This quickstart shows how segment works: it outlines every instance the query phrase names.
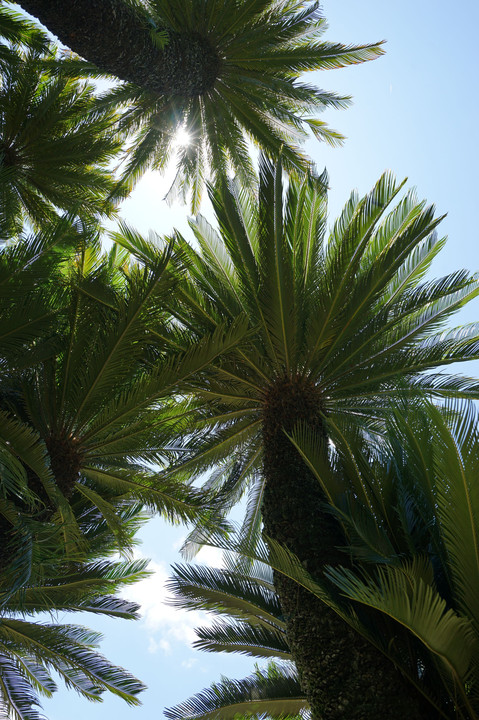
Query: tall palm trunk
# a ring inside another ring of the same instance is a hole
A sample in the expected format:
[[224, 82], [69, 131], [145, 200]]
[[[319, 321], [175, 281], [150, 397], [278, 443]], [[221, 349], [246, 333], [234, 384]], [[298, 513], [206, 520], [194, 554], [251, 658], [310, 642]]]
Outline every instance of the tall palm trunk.
[[[284, 611], [289, 645], [300, 675], [302, 687], [310, 703], [314, 720], [396, 720], [430, 720], [435, 716], [434, 711], [381, 653], [313, 595], [292, 581], [276, 572], [274, 582]], [[337, 548], [345, 543], [340, 528], [333, 517], [321, 510], [321, 504], [325, 499], [318, 482], [305, 466], [296, 450], [285, 435], [300, 421], [306, 423], [321, 434], [323, 426], [320, 415], [321, 403], [318, 389], [302, 377], [289, 378], [285, 376], [276, 380], [265, 395], [263, 411], [264, 473], [266, 482], [263, 504], [263, 517], [265, 533], [290, 549], [313, 576], [321, 574], [324, 564], [344, 563], [344, 555]]]
[[102, 70], [157, 94], [177, 94], [189, 96], [197, 95], [212, 87], [219, 71], [219, 60], [208, 41], [197, 33], [169, 34], [163, 49], [153, 40], [152, 29], [145, 18], [124, 0], [27, 0], [20, 0], [23, 9], [38, 19], [68, 47], [79, 55], [98, 66]]

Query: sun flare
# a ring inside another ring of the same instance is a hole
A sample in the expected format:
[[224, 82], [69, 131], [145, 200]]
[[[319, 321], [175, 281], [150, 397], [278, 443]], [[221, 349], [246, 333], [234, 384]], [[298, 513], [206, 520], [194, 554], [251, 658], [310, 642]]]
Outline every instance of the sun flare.
[[174, 141], [174, 145], [179, 148], [184, 147], [189, 145], [192, 139], [191, 134], [184, 128], [179, 128], [175, 135]]

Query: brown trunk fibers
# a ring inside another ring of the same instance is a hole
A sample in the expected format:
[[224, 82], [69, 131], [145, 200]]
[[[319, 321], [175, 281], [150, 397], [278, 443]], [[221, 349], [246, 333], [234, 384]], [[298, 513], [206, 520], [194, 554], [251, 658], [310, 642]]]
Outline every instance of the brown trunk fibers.
[[74, 52], [95, 65], [101, 70], [158, 95], [166, 94], [190, 96], [201, 94], [212, 87], [219, 71], [219, 58], [207, 39], [194, 32], [181, 34], [170, 33], [163, 50], [154, 43], [151, 33], [153, 29], [139, 12], [123, 0], [20, 0], [21, 6], [49, 29], [60, 41]]
[[[25, 467], [28, 488], [36, 497], [34, 504], [28, 503], [24, 500], [17, 499], [16, 509], [11, 505], [7, 516], [0, 514], [0, 574], [11, 562], [12, 547], [16, 531], [14, 525], [15, 512], [21, 513], [39, 522], [49, 522], [56, 511], [56, 508], [43, 483], [35, 472], [31, 468]], [[71, 498], [76, 483], [80, 476], [80, 472], [83, 456], [78, 446], [78, 442], [74, 437], [63, 434], [51, 434], [45, 441], [48, 450], [50, 465], [56, 486], [67, 500]]]
[[[308, 698], [314, 720], [433, 720], [435, 711], [384, 655], [313, 595], [279, 573], [275, 573], [274, 581], [284, 612], [290, 648], [298, 669], [302, 686]], [[335, 519], [320, 509], [324, 496], [318, 482], [306, 467], [283, 431], [290, 432], [299, 421], [306, 423], [325, 437], [320, 414], [321, 400], [316, 387], [300, 376], [292, 378], [285, 376], [276, 380], [266, 393], [263, 414], [264, 474], [266, 479], [263, 506], [264, 532], [269, 536], [288, 547], [299, 559], [312, 576], [319, 576], [325, 564], [345, 563], [346, 556], [335, 548], [345, 544], [340, 528]]]

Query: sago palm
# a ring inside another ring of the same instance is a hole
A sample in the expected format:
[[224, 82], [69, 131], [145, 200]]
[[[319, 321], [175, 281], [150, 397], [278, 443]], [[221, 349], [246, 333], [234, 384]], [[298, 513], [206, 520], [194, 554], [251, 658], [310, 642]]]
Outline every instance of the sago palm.
[[[272, 0], [149, 0], [134, 2], [127, 0], [83, 0], [72, 5], [66, 14], [60, 0], [23, 0], [23, 8], [41, 20], [62, 42], [102, 71], [126, 82], [108, 96], [115, 107], [120, 103], [129, 106], [121, 125], [137, 131], [126, 165], [124, 179], [132, 179], [147, 166], [164, 167], [174, 152], [177, 129], [182, 128], [189, 136], [188, 144], [178, 150], [177, 191], [192, 185], [192, 204], [196, 210], [208, 167], [215, 176], [231, 167], [247, 184], [254, 181], [248, 138], [274, 157], [283, 149], [284, 162], [291, 168], [304, 169], [307, 161], [297, 146], [310, 129], [318, 137], [333, 143], [340, 141], [341, 136], [313, 116], [328, 106], [343, 107], [349, 100], [298, 80], [303, 71], [337, 68], [372, 59], [382, 53], [378, 45], [347, 46], [320, 40], [326, 23], [319, 13], [319, 4]], [[78, 62], [77, 71], [95, 72]]]
[[56, 339], [52, 329], [66, 300], [62, 271], [71, 256], [75, 232], [68, 222], [64, 221], [49, 230], [30, 237], [24, 236], [20, 241], [3, 246], [0, 255], [0, 337], [1, 341], [0, 364], [3, 378], [0, 405], [0, 475], [1, 493], [0, 508], [2, 588], [2, 601], [28, 580], [32, 567], [32, 544], [35, 531], [29, 524], [29, 518], [39, 512], [39, 499], [30, 481], [36, 477], [36, 485], [51, 487], [53, 481], [47, 449], [38, 432], [30, 425], [10, 411], [12, 405], [23, 405], [16, 383], [9, 383], [8, 378], [26, 372], [57, 350]]
[[[59, 266], [50, 267], [56, 283], [45, 277], [43, 299], [47, 304], [32, 330], [23, 313], [26, 306], [35, 305], [39, 287], [34, 283], [30, 305], [17, 293], [13, 301], [5, 300], [10, 330], [24, 316], [24, 327], [20, 324], [20, 342], [6, 358], [0, 389], [0, 402], [4, 424], [1, 437], [6, 466], [11, 470], [2, 480], [11, 479], [7, 497], [21, 513], [3, 511], [7, 535], [26, 511], [34, 520], [53, 521], [61, 526], [65, 543], [76, 552], [83, 542], [83, 519], [88, 507], [95, 508], [116, 534], [121, 547], [124, 537], [118, 509], [139, 502], [173, 520], [192, 520], [210, 512], [204, 493], [176, 480], [162, 479], [153, 467], [163, 462], [171, 436], [171, 425], [178, 427], [184, 422], [177, 414], [183, 403], [175, 394], [176, 387], [191, 373], [211, 362], [234, 339], [236, 331], [215, 333], [183, 351], [166, 352], [167, 342], [178, 336], [178, 331], [170, 327], [165, 306], [175, 281], [168, 269], [171, 252], [167, 247], [153, 266], [146, 269], [128, 261], [127, 253], [115, 249], [107, 255], [83, 240], [69, 255], [58, 255]], [[6, 294], [10, 284], [23, 279], [23, 272], [7, 274]], [[9, 246], [3, 251], [9, 261], [21, 265]], [[18, 358], [18, 350], [26, 345], [30, 355]], [[189, 408], [184, 404], [185, 418]]]
[[[436, 281], [421, 281], [442, 244], [434, 232], [440, 220], [410, 192], [386, 213], [401, 189], [387, 173], [364, 199], [354, 193], [331, 231], [327, 234], [324, 183], [310, 176], [290, 180], [287, 189], [283, 187], [282, 168], [262, 160], [259, 196], [256, 204], [235, 184], [210, 192], [220, 229], [217, 233], [202, 217], [191, 225], [201, 249], [196, 251], [180, 238], [178, 242], [190, 261], [190, 282], [183, 287], [184, 313], [175, 310], [187, 327], [201, 333], [244, 313], [249, 318], [251, 330], [244, 343], [189, 388], [204, 403], [186, 439], [191, 455], [177, 464], [180, 470], [199, 473], [215, 467], [214, 483], [220, 482], [222, 465], [228, 472], [237, 458], [228, 485], [233, 501], [249, 482], [250, 493], [244, 537], [259, 531], [261, 518], [267, 535], [290, 549], [313, 576], [321, 576], [324, 566], [344, 559], [339, 549], [345, 541], [340, 525], [322, 509], [324, 494], [286, 435], [301, 421], [322, 436], [324, 453], [330, 438], [340, 443], [343, 422], [354, 420], [370, 432], [381, 427], [382, 414], [401, 382], [413, 393], [425, 393], [435, 397], [478, 394], [478, 382], [433, 372], [434, 368], [479, 356], [479, 343], [476, 326], [447, 331], [440, 329], [453, 313], [478, 293], [478, 280], [462, 270]], [[421, 699], [406, 690], [396, 670], [331, 612], [280, 575], [274, 580], [287, 620], [290, 647], [314, 716], [324, 718], [354, 717], [365, 718], [374, 713], [387, 717], [424, 717]]]
[[113, 112], [99, 110], [96, 106], [91, 85], [58, 75], [52, 76], [41, 64], [48, 57], [48, 53], [17, 50], [11, 61], [3, 68], [0, 87], [0, 240], [4, 241], [13, 234], [20, 232], [25, 221], [38, 229], [54, 218], [58, 210], [75, 211], [85, 219], [111, 214], [113, 206], [108, 196], [115, 185], [108, 166], [121, 149], [121, 142], [112, 130]]

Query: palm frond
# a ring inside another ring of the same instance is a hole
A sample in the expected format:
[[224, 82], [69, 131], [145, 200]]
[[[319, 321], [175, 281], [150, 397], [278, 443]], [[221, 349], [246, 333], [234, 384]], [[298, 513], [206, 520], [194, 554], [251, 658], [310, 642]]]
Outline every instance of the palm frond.
[[102, 692], [107, 690], [117, 695], [132, 705], [140, 704], [137, 695], [144, 687], [137, 679], [130, 675], [122, 668], [113, 665], [97, 652], [94, 648], [99, 639], [98, 635], [79, 626], [67, 625], [53, 625], [34, 623], [3, 617], [1, 626], [0, 643], [4, 649], [16, 653], [16, 648], [23, 645], [30, 656], [38, 663], [52, 666], [62, 678], [67, 686], [75, 689], [82, 695], [91, 700], [99, 700]]
[[250, 624], [215, 622], [211, 627], [196, 628], [195, 632], [198, 638], [193, 645], [196, 649], [211, 652], [221, 652], [238, 653], [255, 657], [272, 657], [284, 660], [291, 660], [291, 653], [284, 633], [270, 628], [252, 626]]
[[200, 565], [175, 565], [173, 568], [174, 574], [168, 582], [167, 586], [174, 596], [170, 602], [176, 607], [212, 611], [246, 621], [250, 624], [267, 628], [284, 627], [279, 603], [271, 582], [260, 580], [253, 574], [241, 574], [236, 571], [211, 568]]
[[459, 689], [463, 686], [471, 661], [472, 654], [475, 650], [476, 640], [470, 621], [447, 608], [447, 604], [434, 588], [426, 583], [420, 578], [416, 578], [410, 569], [385, 567], [377, 570], [377, 581], [370, 580], [364, 581], [348, 569], [328, 568], [327, 575], [348, 598], [385, 613], [403, 625], [418, 638], [439, 659], [450, 674], [452, 684], [457, 683]]
[[266, 671], [256, 670], [255, 674], [243, 680], [233, 680], [225, 679], [182, 703], [165, 711], [165, 716], [171, 720], [191, 718], [206, 720], [221, 717], [231, 719], [239, 715], [250, 716], [261, 718], [271, 717], [277, 719], [298, 718], [307, 705], [302, 695], [296, 675], [288, 668], [271, 665]]

